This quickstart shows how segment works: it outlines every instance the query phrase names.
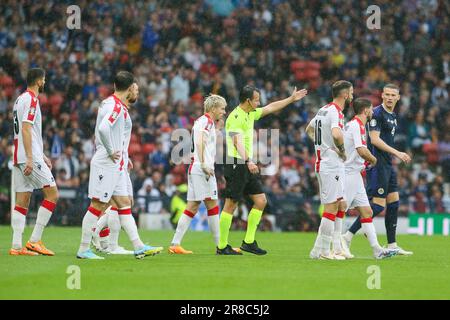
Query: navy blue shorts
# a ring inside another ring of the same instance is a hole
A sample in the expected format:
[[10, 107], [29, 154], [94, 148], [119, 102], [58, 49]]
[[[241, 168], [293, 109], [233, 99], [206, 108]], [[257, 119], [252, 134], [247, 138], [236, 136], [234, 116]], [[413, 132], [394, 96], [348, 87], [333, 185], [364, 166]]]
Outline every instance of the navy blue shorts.
[[367, 170], [367, 194], [369, 199], [374, 198], [372, 197], [386, 198], [387, 195], [394, 192], [398, 192], [397, 177], [397, 173], [391, 165], [376, 165], [376, 166]]

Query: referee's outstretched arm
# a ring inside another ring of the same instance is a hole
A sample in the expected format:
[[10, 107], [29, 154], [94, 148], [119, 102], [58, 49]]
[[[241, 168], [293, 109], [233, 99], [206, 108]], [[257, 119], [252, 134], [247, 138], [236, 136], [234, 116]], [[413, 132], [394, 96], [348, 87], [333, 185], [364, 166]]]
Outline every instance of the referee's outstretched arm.
[[266, 106], [262, 108], [262, 112], [261, 117], [263, 117], [269, 114], [277, 112], [281, 110], [290, 104], [301, 99], [307, 95], [307, 91], [306, 89], [302, 89], [297, 91], [297, 88], [295, 87], [291, 96], [285, 99], [273, 102]]

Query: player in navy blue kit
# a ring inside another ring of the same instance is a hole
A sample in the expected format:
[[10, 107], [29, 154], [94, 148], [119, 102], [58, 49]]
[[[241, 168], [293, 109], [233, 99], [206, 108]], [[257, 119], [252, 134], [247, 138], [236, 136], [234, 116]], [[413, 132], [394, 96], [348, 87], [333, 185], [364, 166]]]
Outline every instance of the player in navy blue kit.
[[[380, 213], [386, 208], [385, 222], [388, 244], [388, 249], [397, 249], [399, 255], [410, 255], [414, 253], [404, 250], [397, 245], [396, 240], [396, 231], [399, 202], [399, 196], [397, 182], [397, 174], [392, 164], [392, 156], [399, 158], [403, 163], [408, 163], [412, 160], [407, 153], [401, 152], [394, 148], [394, 138], [397, 125], [396, 114], [393, 112], [396, 104], [400, 100], [399, 88], [393, 84], [387, 84], [383, 89], [382, 97], [383, 103], [375, 108], [372, 119], [369, 124], [369, 140], [368, 147], [372, 154], [377, 158], [377, 162], [375, 166], [367, 169], [367, 192], [374, 217]], [[353, 236], [361, 227], [359, 216], [343, 237], [344, 250], [348, 250]]]

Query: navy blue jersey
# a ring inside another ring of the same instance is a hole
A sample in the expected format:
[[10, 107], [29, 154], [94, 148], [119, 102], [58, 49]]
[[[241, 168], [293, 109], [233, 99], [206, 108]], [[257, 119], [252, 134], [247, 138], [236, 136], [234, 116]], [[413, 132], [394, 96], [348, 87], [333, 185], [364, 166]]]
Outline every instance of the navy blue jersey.
[[[396, 115], [395, 113], [391, 113], [385, 110], [382, 105], [380, 105], [374, 108], [373, 116], [369, 124], [369, 131], [379, 131], [381, 140], [383, 140], [388, 146], [394, 147], [394, 138], [397, 125]], [[371, 144], [370, 135], [369, 136], [368, 143], [368, 147], [371, 152], [377, 159], [377, 165], [391, 165], [392, 160], [392, 156], [387, 152], [382, 151]]]

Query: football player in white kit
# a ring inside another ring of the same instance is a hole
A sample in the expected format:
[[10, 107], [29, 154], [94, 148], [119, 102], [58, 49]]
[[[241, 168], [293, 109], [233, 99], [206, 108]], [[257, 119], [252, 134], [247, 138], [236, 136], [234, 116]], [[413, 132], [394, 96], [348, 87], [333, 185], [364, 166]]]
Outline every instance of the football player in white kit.
[[138, 234], [136, 223], [131, 213], [131, 203], [127, 190], [126, 165], [124, 157], [124, 153], [127, 143], [126, 131], [131, 133], [131, 119], [128, 113], [128, 106], [124, 103], [130, 95], [137, 94], [137, 89], [134, 84], [135, 80], [132, 74], [126, 71], [119, 71], [114, 80], [115, 93], [103, 101], [98, 111], [95, 134], [96, 138], [96, 151], [91, 161], [89, 188], [89, 196], [91, 200], [91, 204], [83, 219], [81, 243], [76, 258], [85, 259], [103, 259], [92, 252], [89, 247], [92, 239], [92, 230], [96, 226], [98, 219], [104, 212], [112, 198], [117, 205], [120, 223], [129, 237], [133, 245], [135, 257], [140, 258], [162, 252], [162, 247], [154, 247], [143, 244]]
[[183, 237], [203, 200], [208, 211], [208, 224], [213, 235], [216, 246], [219, 240], [219, 214], [217, 184], [214, 172], [214, 167], [216, 152], [216, 131], [215, 122], [219, 121], [225, 114], [226, 102], [224, 98], [218, 95], [212, 94], [204, 100], [204, 114], [196, 120], [192, 129], [191, 159], [191, 163], [188, 169], [188, 184], [187, 205], [183, 214], [179, 219], [176, 231], [168, 251], [172, 254], [190, 254], [194, 252], [186, 250], [180, 245]]
[[324, 209], [317, 237], [313, 248], [310, 254], [311, 259], [328, 259], [345, 260], [345, 257], [339, 254], [332, 254], [330, 245], [334, 235], [336, 216], [343, 216], [344, 212], [338, 209], [344, 204], [344, 182], [345, 178], [344, 163], [346, 159], [343, 134], [344, 120], [343, 109], [349, 105], [353, 98], [353, 87], [351, 83], [347, 81], [342, 80], [335, 82], [332, 86], [333, 101], [319, 109], [315, 117], [311, 120], [306, 129], [307, 134], [314, 141], [316, 154], [315, 172], [319, 182], [321, 204], [322, 202]]
[[[105, 211], [104, 215], [101, 216], [98, 221], [94, 232], [92, 242], [97, 251], [113, 254], [121, 255], [126, 254], [134, 254], [134, 252], [119, 246], [118, 241], [121, 228], [118, 206], [112, 198], [109, 203], [110, 205]], [[124, 163], [124, 167], [128, 168], [124, 171], [127, 188], [127, 195], [130, 200], [131, 208], [133, 207], [134, 201], [132, 182], [128, 171], [133, 169], [133, 164], [128, 155], [128, 149], [131, 137], [132, 126], [128, 125], [125, 129]], [[127, 98], [125, 102], [128, 107], [136, 102], [139, 94], [137, 83], [134, 83], [131, 93]], [[109, 228], [106, 231], [105, 228]]]
[[[364, 185], [362, 174], [365, 169], [365, 160], [371, 166], [375, 165], [377, 161], [376, 157], [371, 153], [367, 147], [365, 125], [371, 119], [373, 112], [373, 108], [369, 99], [359, 98], [353, 102], [353, 109], [356, 116], [345, 125], [344, 141], [347, 159], [345, 163], [345, 172], [346, 176], [345, 183], [345, 198], [347, 206], [345, 211], [351, 208], [355, 208], [361, 214], [361, 219], [362, 231], [368, 240], [373, 250], [373, 254], [376, 259], [381, 259], [388, 258], [396, 254], [399, 250], [389, 249], [384, 249], [379, 245], [375, 229], [372, 220], [372, 211]], [[345, 241], [342, 241], [343, 248], [346, 253], [346, 257], [351, 256], [349, 250], [345, 245]]]
[[[38, 98], [39, 92], [43, 91], [45, 83], [45, 70], [38, 68], [31, 68], [27, 74], [27, 90], [18, 97], [13, 107], [14, 133], [14, 153], [13, 157], [14, 165], [12, 172], [15, 188], [16, 204], [11, 216], [11, 223], [13, 231], [13, 241], [9, 255], [44, 255], [53, 256], [54, 252], [45, 247], [41, 240], [42, 234], [55, 208], [58, 197], [58, 192], [54, 178], [51, 172], [52, 165], [50, 160], [43, 154], [42, 125], [42, 116]], [[34, 189], [43, 189], [44, 199], [38, 211], [35, 227], [26, 247], [22, 247], [22, 237], [31, 196]]]

